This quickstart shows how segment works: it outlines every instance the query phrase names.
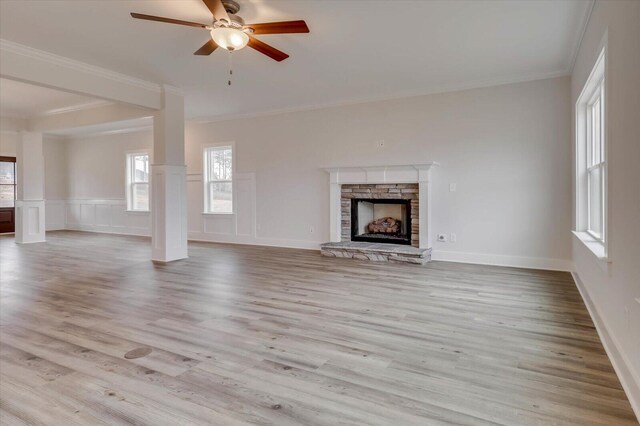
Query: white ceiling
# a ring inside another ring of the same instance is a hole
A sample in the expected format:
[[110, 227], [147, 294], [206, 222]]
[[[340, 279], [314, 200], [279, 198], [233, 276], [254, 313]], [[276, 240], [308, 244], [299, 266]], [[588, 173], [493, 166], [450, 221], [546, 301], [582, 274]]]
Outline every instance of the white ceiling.
[[93, 98], [24, 83], [6, 79], [0, 78], [0, 116], [22, 118], [29, 118], [74, 109], [79, 109], [104, 103], [105, 102]]
[[192, 55], [210, 36], [204, 29], [136, 20], [128, 16], [131, 11], [205, 23], [210, 23], [211, 15], [201, 0], [131, 1], [63, 1], [1, 0], [0, 5], [0, 38], [15, 42], [154, 82], [172, 84], [185, 90], [187, 116], [192, 118], [247, 115], [268, 111], [294, 109], [413, 95], [568, 74], [592, 2], [581, 0], [522, 0], [502, 1], [486, 0], [380, 1], [358, 0], [239, 0], [242, 8], [239, 14], [249, 23], [296, 19], [306, 19], [311, 34], [267, 35], [258, 38], [290, 54], [290, 58], [280, 64], [247, 47], [233, 55], [234, 83], [227, 87], [228, 54], [220, 49], [209, 57]]

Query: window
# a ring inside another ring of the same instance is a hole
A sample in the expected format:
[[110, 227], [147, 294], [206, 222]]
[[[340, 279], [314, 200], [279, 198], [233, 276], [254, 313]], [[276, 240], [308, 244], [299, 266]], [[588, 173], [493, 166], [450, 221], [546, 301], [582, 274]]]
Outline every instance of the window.
[[12, 208], [15, 206], [16, 192], [16, 167], [15, 158], [11, 157], [0, 157], [0, 208]]
[[233, 213], [233, 182], [232, 178], [233, 160], [233, 147], [230, 145], [213, 146], [204, 148], [204, 172], [203, 177], [204, 187], [205, 213]]
[[149, 196], [150, 192], [149, 183], [149, 153], [132, 153], [127, 155], [127, 209], [131, 211], [149, 211]]
[[603, 49], [594, 67], [576, 104], [576, 234], [598, 257], [606, 258], [607, 230], [607, 190], [606, 108], [605, 85], [605, 53]]
[[586, 169], [587, 173], [588, 199], [588, 220], [587, 231], [595, 238], [602, 241], [605, 239], [603, 222], [604, 218], [604, 169], [605, 165], [604, 150], [604, 137], [603, 133], [604, 123], [604, 115], [603, 111], [604, 101], [603, 95], [604, 87], [604, 81], [601, 81], [587, 108], [587, 164]]

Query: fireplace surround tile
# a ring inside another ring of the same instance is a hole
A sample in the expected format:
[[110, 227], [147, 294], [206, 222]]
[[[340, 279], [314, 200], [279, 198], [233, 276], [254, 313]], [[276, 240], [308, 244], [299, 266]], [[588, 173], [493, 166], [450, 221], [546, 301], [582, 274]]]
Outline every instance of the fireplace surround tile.
[[341, 185], [341, 200], [340, 204], [341, 212], [341, 241], [351, 241], [351, 200], [356, 198], [359, 199], [397, 199], [410, 200], [411, 206], [411, 246], [416, 247], [420, 247], [419, 236], [419, 183], [402, 183], [390, 184], [345, 184]]

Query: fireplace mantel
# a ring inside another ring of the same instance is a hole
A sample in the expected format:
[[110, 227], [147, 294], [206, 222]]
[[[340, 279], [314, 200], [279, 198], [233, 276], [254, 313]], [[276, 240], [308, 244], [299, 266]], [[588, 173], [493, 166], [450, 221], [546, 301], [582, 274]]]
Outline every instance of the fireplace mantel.
[[431, 170], [440, 164], [436, 162], [427, 162], [429, 163], [400, 165], [378, 166], [343, 167], [323, 168], [330, 176], [330, 242], [341, 242], [341, 184], [375, 184], [408, 183], [419, 183], [419, 240], [420, 248], [431, 248], [433, 233], [431, 227]]
[[324, 170], [330, 174], [330, 182], [338, 184], [349, 184], [368, 183], [373, 184], [396, 183], [411, 183], [428, 182], [430, 178], [430, 172], [432, 168], [440, 164], [436, 162], [427, 162], [429, 163], [418, 164], [378, 166], [344, 167], [325, 168]]

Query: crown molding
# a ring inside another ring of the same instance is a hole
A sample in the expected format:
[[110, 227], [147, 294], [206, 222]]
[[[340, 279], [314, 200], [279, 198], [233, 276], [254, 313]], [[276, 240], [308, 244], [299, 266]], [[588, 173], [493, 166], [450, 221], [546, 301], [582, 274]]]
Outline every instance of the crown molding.
[[80, 135], [79, 134], [77, 138], [85, 137], [89, 136], [90, 137], [95, 137], [109, 135], [118, 134], [122, 134], [138, 132], [143, 131], [148, 131], [153, 129], [153, 125], [145, 125], [143, 126], [132, 126], [121, 129], [104, 131], [101, 131], [89, 134]]
[[60, 114], [77, 112], [100, 107], [117, 104], [114, 102], [103, 100], [94, 100], [92, 101], [86, 102], [79, 104], [47, 110], [47, 111], [40, 112], [30, 116], [10, 113], [1, 115], [2, 118], [29, 120], [35, 118], [52, 116]]
[[572, 74], [578, 54], [588, 26], [595, 4], [595, 0], [590, 0], [589, 4], [585, 11], [584, 15], [582, 17], [582, 21], [580, 25], [580, 32], [577, 38], [573, 48], [572, 54], [571, 54], [567, 70], [567, 74]]
[[60, 133], [48, 133], [48, 135], [54, 135], [65, 140], [75, 140], [105, 136], [131, 133], [145, 131], [153, 131], [153, 124], [142, 123], [139, 125], [131, 125], [119, 129], [105, 130], [98, 130], [68, 134]]
[[184, 93], [180, 88], [173, 86], [165, 84], [161, 86], [162, 91], [166, 93], [171, 94], [182, 96], [184, 95]]
[[264, 117], [317, 110], [388, 101], [414, 98], [431, 95], [459, 92], [469, 90], [480, 89], [535, 81], [569, 76], [571, 74], [567, 70], [539, 73], [495, 79], [485, 80], [461, 84], [456, 84], [436, 86], [422, 90], [418, 90], [409, 92], [399, 92], [395, 94], [362, 98], [294, 107], [289, 108], [266, 110], [243, 114], [218, 115], [188, 118], [186, 121], [191, 123], [202, 124], [252, 118]]
[[61, 66], [88, 73], [117, 82], [127, 84], [147, 90], [160, 93], [162, 88], [159, 84], [153, 83], [100, 67], [92, 65], [44, 51], [4, 39], [0, 39], [0, 51], [4, 51], [51, 63], [55, 65]]
[[62, 114], [67, 113], [71, 113], [91, 109], [111, 105], [115, 105], [115, 102], [108, 101], [104, 100], [95, 100], [79, 104], [57, 108], [45, 111], [41, 113], [35, 115], [34, 117], [44, 117]]

